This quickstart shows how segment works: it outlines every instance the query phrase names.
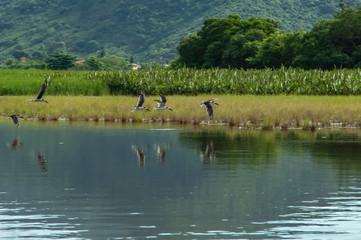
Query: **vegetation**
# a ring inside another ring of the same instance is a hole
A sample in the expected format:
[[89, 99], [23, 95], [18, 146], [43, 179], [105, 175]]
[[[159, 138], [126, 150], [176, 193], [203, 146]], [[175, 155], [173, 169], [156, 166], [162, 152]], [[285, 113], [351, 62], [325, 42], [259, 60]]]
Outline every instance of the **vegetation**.
[[132, 65], [128, 61], [121, 57], [118, 57], [113, 55], [109, 56], [105, 56], [105, 54], [102, 50], [97, 57], [90, 57], [80, 61], [76, 63], [76, 56], [69, 54], [62, 53], [58, 53], [52, 54], [49, 58], [41, 60], [29, 60], [21, 61], [13, 59], [8, 59], [2, 67], [8, 69], [39, 69], [62, 70], [97, 70], [95, 71], [104, 70], [132, 70]]
[[32, 98], [36, 97], [45, 78], [49, 73], [51, 81], [44, 96], [49, 95], [90, 95], [95, 96], [103, 94], [104, 89], [103, 84], [99, 81], [92, 81], [86, 79], [88, 72], [84, 71], [53, 71], [29, 69], [29, 70], [0, 69], [0, 95], [32, 95]]
[[[26, 119], [38, 118], [44, 120], [56, 120], [60, 119], [79, 120], [93, 120], [139, 122], [149, 121], [191, 123], [196, 124], [204, 122], [208, 122], [209, 118], [204, 107], [200, 107], [200, 102], [211, 98], [217, 98], [220, 106], [214, 106], [214, 117], [211, 123], [216, 124], [223, 123], [248, 128], [257, 127], [267, 129], [276, 127], [283, 128], [297, 128], [312, 129], [335, 126], [360, 127], [361, 111], [360, 96], [255, 96], [247, 95], [243, 96], [225, 95], [202, 95], [200, 96], [172, 96], [168, 98], [167, 105], [172, 107], [174, 111], [154, 111], [149, 112], [139, 111], [131, 112], [130, 109], [135, 106], [138, 100], [137, 96], [104, 96], [100, 97], [86, 96], [47, 96], [49, 104], [41, 103], [32, 103], [28, 101], [33, 96], [9, 96], [0, 98], [0, 116], [7, 116], [17, 113], [24, 115]], [[147, 96], [144, 106], [151, 108], [156, 107], [155, 99], [159, 96]]]
[[76, 57], [69, 54], [53, 53], [55, 54], [51, 54], [49, 59], [46, 60], [48, 68], [50, 69], [57, 70], [66, 70], [74, 66], [75, 65]]
[[135, 62], [151, 62], [164, 63], [175, 58], [177, 54], [175, 47], [183, 39], [201, 28], [202, 22], [209, 17], [222, 18], [232, 14], [238, 14], [244, 19], [255, 17], [274, 19], [279, 22], [282, 30], [293, 31], [300, 29], [308, 30], [312, 27], [316, 20], [332, 18], [335, 10], [338, 6], [339, 0], [297, 0], [293, 1], [279, 0], [270, 1], [266, 0], [245, 0], [241, 1], [235, 0], [226, 1], [220, 0], [182, 0], [148, 1], [110, 0], [104, 1], [90, 0], [86, 1], [62, 0], [36, 0], [31, 1], [15, 0], [1, 0], [0, 5], [0, 14], [1, 18], [0, 29], [0, 55], [3, 62], [12, 57], [18, 61], [21, 56], [33, 60], [45, 59], [56, 52], [73, 54], [82, 58], [94, 56], [104, 48], [110, 55], [121, 56], [128, 60], [133, 55]]
[[305, 69], [330, 69], [343, 67], [348, 68], [361, 68], [361, 4], [354, 9], [340, 1], [340, 9], [333, 19], [318, 21], [308, 33], [301, 30], [292, 33], [288, 33], [278, 30], [278, 25], [275, 21], [252, 18], [242, 21], [239, 16], [231, 15], [226, 19], [210, 18], [205, 21], [201, 30], [188, 38], [183, 39], [177, 48], [180, 56], [172, 64], [172, 68], [180, 68], [184, 66], [196, 68], [210, 68], [214, 67], [229, 68], [262, 68], [297, 67]]
[[228, 94], [267, 95], [361, 95], [361, 69], [307, 70], [285, 67], [278, 69], [247, 70], [227, 69], [214, 69], [202, 70], [184, 68], [176, 70], [154, 69], [143, 71], [60, 71], [38, 70], [20, 70], [0, 69], [0, 95], [37, 95], [45, 77], [49, 74], [52, 80], [45, 95], [91, 95], [95, 96], [104, 95], [137, 95], [142, 87], [148, 95], [155, 95], [161, 92], [170, 95]]

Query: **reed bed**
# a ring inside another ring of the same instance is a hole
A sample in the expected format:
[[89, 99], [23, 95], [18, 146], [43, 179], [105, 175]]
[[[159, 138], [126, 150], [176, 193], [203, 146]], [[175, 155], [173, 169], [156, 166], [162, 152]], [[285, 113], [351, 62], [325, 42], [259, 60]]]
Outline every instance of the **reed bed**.
[[203, 69], [201, 70], [184, 68], [176, 70], [163, 70], [157, 69], [149, 71], [129, 72], [115, 72], [93, 73], [88, 74], [87, 79], [98, 79], [105, 84], [111, 94], [119, 94], [123, 95], [132, 94], [136, 94], [141, 87], [149, 94], [154, 94], [159, 92], [163, 92], [167, 94], [187, 95], [210, 94], [242, 94], [265, 95], [357, 95], [361, 93], [361, 69], [336, 69], [331, 71], [317, 70], [306, 70], [291, 68], [252, 70], [222, 69]]
[[293, 68], [267, 69], [258, 70], [214, 69], [201, 70], [184, 68], [179, 70], [155, 69], [147, 71], [115, 71], [103, 72], [69, 71], [25, 70], [12, 70], [0, 69], [0, 95], [34, 95], [38, 93], [40, 87], [46, 76], [50, 76], [51, 82], [47, 90], [47, 95], [77, 95], [94, 96], [117, 95], [136, 95], [142, 87], [148, 95], [155, 95], [162, 92], [168, 95], [192, 95], [209, 94], [266, 95], [361, 95], [361, 69], [337, 69], [329, 71], [321, 70], [305, 70]]
[[[49, 104], [43, 103], [32, 103], [28, 101], [32, 96], [8, 96], [0, 97], [0, 115], [4, 117], [14, 114], [21, 114], [27, 119], [54, 120], [85, 120], [131, 122], [168, 122], [219, 125], [223, 124], [245, 128], [260, 128], [264, 129], [283, 128], [295, 128], [312, 129], [337, 126], [338, 127], [361, 127], [361, 97], [357, 96], [262, 96], [245, 95], [241, 96], [229, 95], [201, 95], [199, 96], [168, 96], [167, 106], [171, 106], [175, 111], [141, 111], [131, 112], [130, 109], [136, 105], [138, 98], [130, 96], [48, 96]], [[219, 106], [214, 105], [214, 118], [210, 122], [204, 107], [199, 106], [200, 102], [211, 98], [217, 98]], [[157, 106], [153, 99], [158, 99], [158, 96], [147, 96], [144, 105], [152, 109]]]

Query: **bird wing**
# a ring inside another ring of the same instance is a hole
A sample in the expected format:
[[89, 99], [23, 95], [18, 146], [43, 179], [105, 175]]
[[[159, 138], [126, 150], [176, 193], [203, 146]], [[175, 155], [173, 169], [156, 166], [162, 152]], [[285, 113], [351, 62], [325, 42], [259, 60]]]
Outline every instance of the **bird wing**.
[[165, 103], [161, 101], [157, 100], [153, 100], [157, 102], [158, 106], [158, 108], [160, 108], [165, 107]]
[[207, 112], [211, 120], [212, 120], [213, 116], [213, 108], [210, 103], [211, 102], [206, 102], [203, 104], [205, 104]]
[[167, 100], [164, 94], [160, 93], [159, 96], [160, 94], [160, 101], [164, 103], [165, 104]]
[[145, 101], [145, 97], [143, 93], [143, 92], [139, 94], [139, 99], [137, 105], [137, 107], [142, 107], [142, 106]]
[[200, 105], [200, 107], [205, 106], [203, 105], [207, 105], [207, 103], [215, 102], [213, 101], [218, 99], [210, 99], [206, 101], [202, 101]]
[[14, 124], [18, 126], [19, 125], [19, 121], [16, 115], [12, 115], [9, 117], [11, 117]]
[[37, 99], [40, 99], [38, 100], [42, 99], [43, 94], [45, 93], [47, 86], [47, 82], [45, 82], [42, 86], [40, 91], [37, 97]]

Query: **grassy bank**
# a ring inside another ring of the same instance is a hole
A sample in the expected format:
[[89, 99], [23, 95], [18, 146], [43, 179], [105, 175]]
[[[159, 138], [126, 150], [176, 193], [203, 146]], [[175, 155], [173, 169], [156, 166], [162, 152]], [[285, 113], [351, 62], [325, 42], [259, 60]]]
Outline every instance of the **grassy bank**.
[[[235, 126], [246, 127], [260, 127], [266, 129], [277, 127], [286, 128], [294, 127], [311, 128], [336, 126], [357, 127], [361, 126], [361, 97], [355, 96], [261, 96], [244, 95], [242, 96], [224, 95], [177, 96], [168, 96], [167, 106], [171, 106], [175, 111], [156, 111], [146, 112], [142, 111], [130, 112], [137, 102], [139, 98], [128, 96], [103, 96], [99, 97], [89, 96], [47, 96], [49, 104], [41, 103], [31, 103], [27, 100], [34, 96], [6, 96], [0, 97], [0, 115], [4, 117], [17, 113], [24, 115], [25, 119], [56, 120], [60, 119], [79, 120], [129, 121], [136, 122], [152, 121], [190, 123], [198, 124], [209, 120], [204, 108], [199, 106], [200, 102], [212, 98], [217, 98], [220, 106], [214, 106], [214, 118], [211, 123], [215, 124], [224, 123]], [[157, 106], [153, 99], [158, 99], [158, 96], [147, 96], [144, 106], [148, 106], [152, 109]]]

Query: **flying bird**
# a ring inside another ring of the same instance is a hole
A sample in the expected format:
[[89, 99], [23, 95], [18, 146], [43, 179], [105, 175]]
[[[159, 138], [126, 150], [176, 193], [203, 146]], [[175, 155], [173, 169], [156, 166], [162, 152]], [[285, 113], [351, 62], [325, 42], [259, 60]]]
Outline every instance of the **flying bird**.
[[18, 115], [12, 115], [7, 118], [9, 119], [11, 118], [13, 122], [16, 126], [17, 127], [19, 128], [20, 124], [19, 118], [25, 118], [21, 115], [17, 114]]
[[42, 98], [42, 97], [45, 92], [47, 88], [48, 82], [46, 77], [45, 80], [38, 95], [37, 94], [37, 98], [30, 101], [33, 102], [44, 102], [48, 103], [49, 102]]
[[212, 120], [213, 116], [213, 109], [212, 104], [220, 105], [216, 102], [214, 101], [218, 99], [211, 99], [206, 101], [201, 102], [200, 106], [203, 107], [201, 106], [205, 106], [207, 112], [209, 117], [210, 117], [210, 120]]
[[211, 100], [203, 101], [201, 102], [200, 107], [204, 106], [208, 101], [211, 105], [212, 104], [220, 105], [214, 101], [219, 99], [209, 99]]
[[160, 100], [153, 100], [157, 102], [158, 106], [157, 108], [154, 108], [154, 110], [168, 110], [172, 111], [174, 110], [170, 107], [165, 106], [165, 104], [167, 101], [167, 100], [164, 94], [162, 93], [158, 94], [160, 95]]
[[143, 107], [144, 101], [145, 103], [145, 94], [143, 90], [142, 89], [139, 95], [139, 99], [136, 107], [131, 109], [131, 112], [139, 110], [145, 110], [150, 111], [149, 108], [145, 107]]

